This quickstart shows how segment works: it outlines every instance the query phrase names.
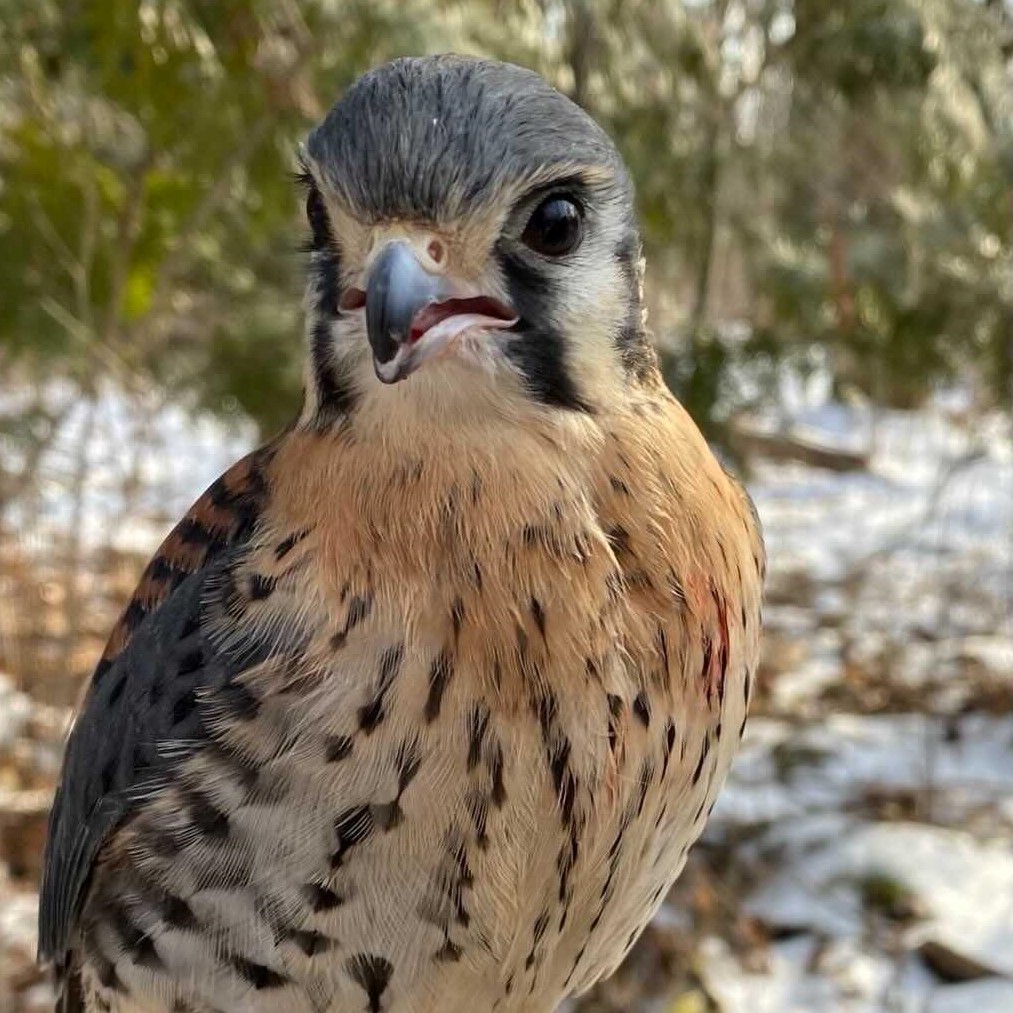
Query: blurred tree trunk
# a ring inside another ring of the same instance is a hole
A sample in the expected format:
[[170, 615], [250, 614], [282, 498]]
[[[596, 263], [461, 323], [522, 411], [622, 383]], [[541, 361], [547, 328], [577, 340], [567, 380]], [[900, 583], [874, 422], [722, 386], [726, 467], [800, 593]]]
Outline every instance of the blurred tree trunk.
[[66, 624], [60, 646], [60, 668], [67, 673], [74, 672], [74, 652], [80, 638], [84, 606], [82, 594], [82, 574], [85, 569], [85, 542], [87, 534], [84, 530], [85, 507], [88, 488], [91, 453], [97, 418], [97, 403], [90, 399], [85, 406], [80, 436], [76, 442], [72, 476], [66, 490], [71, 504], [71, 517], [69, 522], [62, 571], [65, 596], [64, 618]]
[[708, 322], [708, 305], [718, 223], [722, 131], [721, 114], [715, 110], [710, 119], [706, 135], [705, 147], [702, 153], [701, 190], [703, 205], [703, 234], [698, 256], [689, 328], [692, 335], [697, 336]]
[[566, 7], [567, 28], [565, 52], [565, 58], [571, 71], [573, 84], [570, 97], [584, 109], [593, 112], [593, 100], [590, 90], [590, 79], [596, 56], [596, 17], [590, 0], [568, 0]]

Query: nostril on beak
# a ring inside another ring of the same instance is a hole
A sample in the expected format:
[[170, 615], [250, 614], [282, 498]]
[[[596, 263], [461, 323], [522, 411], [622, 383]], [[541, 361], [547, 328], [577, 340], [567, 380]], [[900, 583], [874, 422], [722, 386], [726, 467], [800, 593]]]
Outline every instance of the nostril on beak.
[[428, 255], [436, 265], [441, 265], [445, 259], [446, 255], [446, 251], [443, 243], [438, 239], [434, 238], [428, 243], [427, 250]]

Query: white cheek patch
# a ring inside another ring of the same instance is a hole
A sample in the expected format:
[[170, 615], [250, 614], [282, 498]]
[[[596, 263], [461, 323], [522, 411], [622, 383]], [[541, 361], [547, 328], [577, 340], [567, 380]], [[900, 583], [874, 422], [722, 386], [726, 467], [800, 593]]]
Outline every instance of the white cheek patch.
[[619, 390], [623, 370], [617, 339], [627, 319], [631, 295], [629, 279], [624, 273], [616, 254], [628, 230], [618, 208], [600, 212], [598, 226], [565, 265], [557, 265], [553, 273], [553, 288], [555, 297], [554, 322], [566, 339], [566, 366], [579, 388], [598, 391], [603, 396], [610, 390]]

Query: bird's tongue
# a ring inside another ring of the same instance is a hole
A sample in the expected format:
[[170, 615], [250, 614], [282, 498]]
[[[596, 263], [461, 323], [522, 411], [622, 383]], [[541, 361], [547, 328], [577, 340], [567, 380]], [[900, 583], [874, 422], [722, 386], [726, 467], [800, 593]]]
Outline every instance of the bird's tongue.
[[516, 320], [516, 315], [507, 307], [493, 298], [485, 296], [469, 298], [451, 299], [430, 303], [421, 308], [414, 316], [408, 341], [413, 344], [429, 331], [443, 321], [453, 317], [472, 317], [475, 324], [482, 322], [492, 325], [508, 325]]

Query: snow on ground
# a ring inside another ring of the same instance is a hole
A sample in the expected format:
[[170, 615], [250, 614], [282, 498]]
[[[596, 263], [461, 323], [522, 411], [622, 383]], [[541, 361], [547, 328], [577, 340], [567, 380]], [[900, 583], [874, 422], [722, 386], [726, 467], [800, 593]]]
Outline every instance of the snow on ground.
[[957, 816], [966, 818], [969, 809], [1013, 799], [1013, 718], [994, 718], [978, 714], [965, 715], [956, 725], [923, 714], [873, 715], [832, 714], [809, 726], [768, 718], [756, 718], [751, 722], [731, 776], [714, 809], [713, 820], [742, 826], [844, 811], [858, 806], [868, 791], [931, 791], [936, 808], [957, 808]]
[[851, 821], [843, 819], [823, 822], [824, 829], [838, 824], [832, 837], [815, 842], [803, 831], [798, 840], [788, 843], [785, 866], [746, 901], [746, 909], [765, 924], [784, 932], [806, 931], [847, 940], [859, 940], [865, 931], [869, 909], [909, 907], [913, 922], [899, 941], [912, 952], [930, 941], [989, 973], [1013, 977], [1013, 855], [1003, 842], [981, 843], [965, 832], [916, 823]]
[[901, 599], [912, 613], [872, 617], [888, 625], [891, 620], [940, 622], [938, 596], [924, 594], [927, 583], [941, 584], [953, 574], [966, 576], [1005, 605], [1007, 618], [1013, 599], [1013, 452], [1009, 417], [989, 416], [972, 424], [938, 404], [915, 414], [829, 404], [798, 409], [791, 431], [820, 443], [834, 443], [842, 431], [860, 437], [851, 447], [873, 447], [869, 471], [843, 473], [823, 472], [798, 464], [758, 464], [750, 489], [762, 518], [773, 571], [804, 572], [814, 580], [833, 585], [888, 554], [890, 574], [883, 593], [872, 595], [869, 608], [888, 601], [896, 613], [899, 592], [915, 592]]
[[744, 972], [721, 940], [711, 937], [702, 944], [701, 977], [721, 1011], [749, 1013], [904, 1013], [1006, 1013], [1013, 1008], [1013, 982], [998, 977], [963, 983], [940, 983], [926, 968], [911, 958], [896, 958], [846, 939], [822, 943], [807, 935], [772, 944], [768, 966], [763, 973]]
[[771, 669], [765, 716], [754, 718], [703, 842], [734, 847], [733, 863], [755, 870], [755, 881], [740, 898], [742, 909], [770, 939], [760, 970], [721, 938], [711, 937], [699, 948], [700, 976], [723, 1013], [870, 1011], [1001, 1013], [1013, 1009], [1013, 507], [1013, 457], [1008, 416], [969, 420], [959, 399], [947, 396], [916, 415], [796, 402], [785, 428], [818, 444], [871, 452], [867, 472], [820, 472], [802, 465], [758, 464], [749, 485], [765, 527], [771, 565], [767, 668]]

